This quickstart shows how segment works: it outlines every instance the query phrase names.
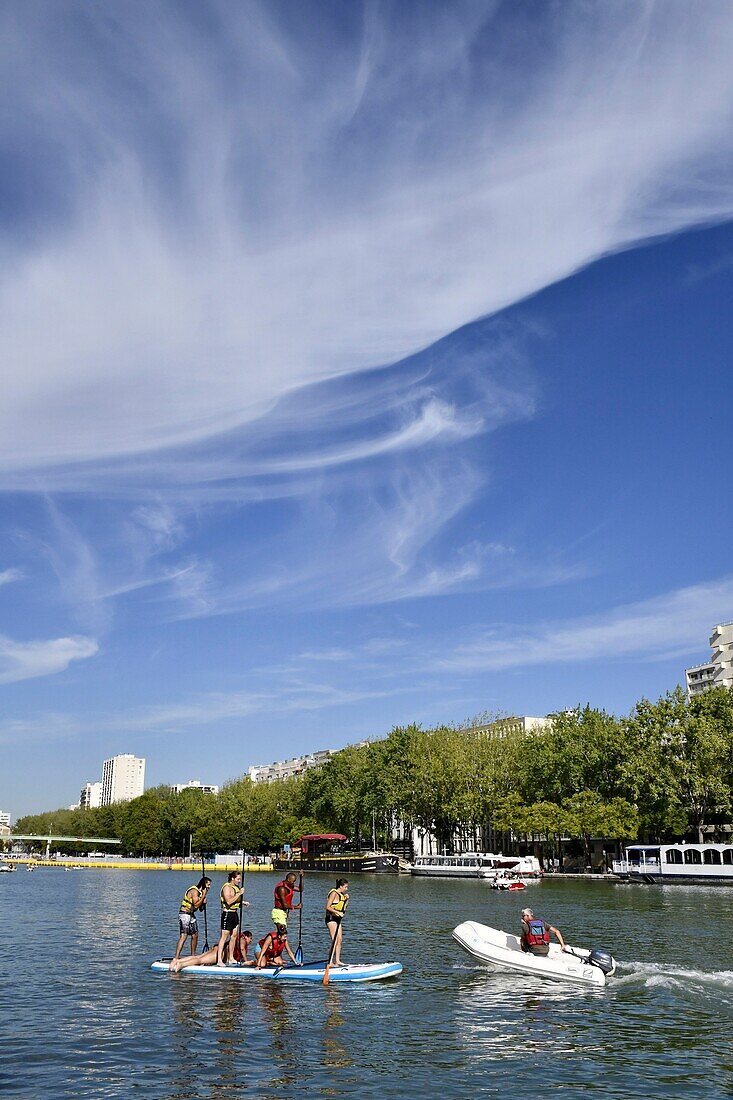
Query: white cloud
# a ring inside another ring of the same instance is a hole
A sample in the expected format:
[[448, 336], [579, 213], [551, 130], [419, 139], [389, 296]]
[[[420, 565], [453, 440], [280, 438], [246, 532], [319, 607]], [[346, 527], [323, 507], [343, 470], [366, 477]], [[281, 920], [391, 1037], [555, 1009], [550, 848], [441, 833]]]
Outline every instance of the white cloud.
[[605, 613], [563, 622], [528, 625], [507, 624], [495, 627], [456, 647], [448, 656], [436, 659], [437, 667], [472, 673], [543, 664], [581, 662], [591, 660], [633, 657], [637, 660], [658, 660], [700, 648], [700, 661], [705, 660], [704, 641], [712, 626], [733, 611], [733, 578], [728, 577], [713, 582], [691, 586], [643, 601], [614, 608]]
[[[727, 5], [552, 5], [534, 25], [527, 25], [525, 75], [511, 67], [495, 5], [421, 8], [414, 17], [401, 6], [370, 7], [363, 29], [353, 40], [337, 39], [334, 26], [299, 35], [296, 21], [283, 25], [270, 5], [212, 6], [227, 30], [201, 50], [201, 30], [180, 9], [150, 8], [141, 14], [82, 7], [85, 39], [59, 38], [52, 11], [6, 10], [2, 61], [8, 95], [12, 87], [21, 129], [25, 119], [40, 148], [50, 148], [52, 177], [42, 176], [38, 194], [51, 195], [44, 233], [23, 235], [6, 247], [0, 286], [0, 359], [6, 367], [0, 421], [0, 463], [8, 471], [134, 455], [173, 445], [192, 444], [260, 419], [275, 401], [316, 380], [362, 371], [411, 353], [464, 323], [502, 308], [631, 241], [730, 215], [733, 10]], [[70, 64], [60, 42], [70, 42], [79, 64]], [[107, 65], [90, 64], [102, 50]]]
[[64, 671], [72, 662], [87, 659], [97, 654], [99, 648], [96, 641], [90, 638], [79, 636], [60, 637], [56, 639], [21, 642], [0, 635], [0, 683], [11, 683], [55, 674]]
[[0, 572], [0, 587], [23, 579], [24, 573], [18, 568], [11, 567]]

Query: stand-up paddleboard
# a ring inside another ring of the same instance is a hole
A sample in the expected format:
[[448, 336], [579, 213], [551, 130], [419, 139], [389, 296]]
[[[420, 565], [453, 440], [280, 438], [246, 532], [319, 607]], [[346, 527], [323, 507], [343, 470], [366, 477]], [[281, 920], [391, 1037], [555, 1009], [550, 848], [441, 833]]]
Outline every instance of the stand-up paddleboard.
[[[235, 965], [222, 967], [211, 965], [185, 967], [176, 973], [183, 975], [239, 978], [237, 979], [260, 978], [282, 981], [306, 981], [323, 983], [325, 963], [307, 964], [300, 966], [290, 965], [282, 967], [264, 967], [260, 969]], [[338, 966], [332, 965], [329, 972], [329, 983], [342, 982], [363, 982], [384, 980], [398, 977], [403, 971], [402, 963], [397, 962], [374, 964], [346, 964]], [[160, 973], [172, 973], [169, 969], [169, 960], [159, 960], [152, 963], [151, 970]]]

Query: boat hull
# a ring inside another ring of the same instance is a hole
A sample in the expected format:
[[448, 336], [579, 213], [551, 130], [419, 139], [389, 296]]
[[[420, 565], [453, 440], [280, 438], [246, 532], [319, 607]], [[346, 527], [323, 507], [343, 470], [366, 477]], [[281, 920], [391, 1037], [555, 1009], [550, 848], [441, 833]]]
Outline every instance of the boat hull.
[[[233, 966], [219, 967], [214, 965], [187, 967], [177, 973], [202, 977], [275, 980], [282, 982], [297, 981], [306, 981], [323, 984], [325, 964], [263, 968]], [[377, 964], [350, 964], [339, 966], [331, 966], [329, 973], [329, 983], [381, 981], [398, 977], [403, 971], [402, 965], [397, 961]], [[154, 972], [170, 974], [169, 960], [158, 960], [152, 963], [151, 968]]]
[[279, 858], [273, 860], [274, 869], [280, 871], [318, 871], [330, 874], [343, 874], [347, 876], [355, 873], [396, 874], [400, 872], [400, 860], [397, 855], [390, 853], [377, 853], [373, 854], [345, 854], [317, 856], [312, 858], [296, 859], [290, 860]]
[[502, 931], [468, 920], [456, 927], [453, 932], [453, 937], [469, 954], [483, 962], [504, 970], [512, 971], [559, 982], [602, 989], [606, 983], [606, 975], [599, 967], [591, 965], [586, 961], [591, 951], [571, 947], [568, 952], [563, 952], [557, 944], [551, 944], [549, 956], [537, 956], [522, 951], [518, 937]]

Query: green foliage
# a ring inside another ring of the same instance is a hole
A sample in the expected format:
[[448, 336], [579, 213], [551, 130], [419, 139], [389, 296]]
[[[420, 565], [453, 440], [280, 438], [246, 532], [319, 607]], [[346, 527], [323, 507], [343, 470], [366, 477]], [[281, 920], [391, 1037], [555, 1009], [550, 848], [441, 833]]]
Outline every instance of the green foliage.
[[217, 797], [190, 789], [174, 795], [167, 786], [153, 789], [131, 802], [93, 810], [60, 810], [20, 819], [15, 830], [26, 833], [118, 837], [126, 853], [174, 856], [193, 851], [226, 851], [242, 847], [251, 852], [265, 852], [296, 841], [306, 832], [341, 831], [358, 845], [370, 845], [373, 831], [386, 847], [398, 821], [434, 833], [440, 848], [458, 832], [476, 841], [480, 827], [543, 839], [552, 851], [560, 836], [581, 840], [588, 854], [591, 838], [683, 837], [733, 807], [733, 690], [713, 689], [689, 701], [679, 688], [653, 703], [642, 699], [623, 720], [588, 706], [553, 716], [551, 727], [525, 735], [514, 732], [510, 721], [486, 717], [480, 722], [425, 731], [414, 725], [393, 729], [387, 738], [336, 753], [321, 769], [307, 771], [302, 778], [257, 785], [244, 778], [226, 784]]

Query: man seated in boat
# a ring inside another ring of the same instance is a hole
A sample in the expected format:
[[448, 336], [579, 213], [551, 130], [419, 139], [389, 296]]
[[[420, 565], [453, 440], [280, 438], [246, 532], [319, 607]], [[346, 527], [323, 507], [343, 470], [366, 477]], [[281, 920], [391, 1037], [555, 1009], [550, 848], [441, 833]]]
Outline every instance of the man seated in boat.
[[[217, 962], [217, 955], [218, 947], [215, 947], [201, 954], [184, 958], [175, 958], [170, 961], [169, 969], [173, 972], [177, 972], [181, 969], [196, 966], [215, 966]], [[252, 967], [256, 965], [255, 960], [248, 957], [248, 952], [252, 942], [252, 931], [244, 930], [239, 935], [234, 949], [235, 965], [247, 967]]]
[[549, 955], [550, 933], [555, 935], [563, 951], [565, 950], [565, 942], [560, 931], [539, 917], [535, 918], [532, 909], [524, 908], [521, 914], [521, 933], [520, 942], [522, 950], [537, 956], [545, 956]]
[[264, 966], [277, 967], [286, 965], [283, 955], [285, 950], [294, 964], [299, 965], [288, 943], [286, 926], [281, 923], [275, 923], [275, 930], [259, 941], [259, 952], [256, 966], [259, 970]]

